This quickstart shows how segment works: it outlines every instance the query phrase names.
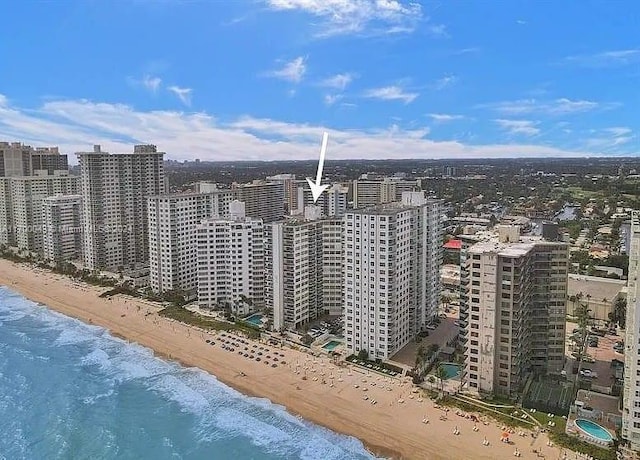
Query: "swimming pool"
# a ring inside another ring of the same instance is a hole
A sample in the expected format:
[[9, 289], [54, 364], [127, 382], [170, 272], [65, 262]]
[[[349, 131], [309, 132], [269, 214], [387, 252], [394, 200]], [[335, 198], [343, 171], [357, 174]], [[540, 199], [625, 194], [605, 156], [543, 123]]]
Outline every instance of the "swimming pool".
[[337, 346], [341, 345], [341, 342], [340, 341], [332, 340], [322, 346], [322, 348], [328, 351], [333, 351]]
[[599, 441], [608, 442], [612, 442], [613, 438], [611, 434], [604, 428], [598, 424], [592, 421], [585, 419], [575, 419], [575, 425], [582, 431], [593, 438]]
[[244, 321], [245, 321], [259, 327], [263, 326], [262, 325], [262, 321], [263, 315], [261, 314], [254, 314], [244, 319]]
[[441, 363], [440, 366], [444, 369], [446, 373], [446, 377], [444, 377], [444, 380], [454, 379], [455, 378], [459, 378], [461, 374], [461, 366], [455, 363]]

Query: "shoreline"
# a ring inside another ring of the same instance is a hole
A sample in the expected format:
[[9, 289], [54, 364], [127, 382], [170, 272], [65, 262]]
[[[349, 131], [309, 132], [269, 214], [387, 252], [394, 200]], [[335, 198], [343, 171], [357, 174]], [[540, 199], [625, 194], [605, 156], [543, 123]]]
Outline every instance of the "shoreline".
[[[138, 299], [118, 295], [111, 298], [100, 298], [99, 294], [109, 289], [89, 285], [52, 272], [2, 259], [0, 263], [0, 284], [54, 311], [106, 329], [114, 336], [149, 348], [160, 358], [205, 371], [221, 382], [245, 395], [267, 399], [305, 420], [338, 433], [359, 439], [368, 451], [379, 457], [399, 459], [442, 459], [463, 458], [492, 459], [514, 457], [514, 447], [519, 450], [522, 458], [538, 458], [533, 449], [543, 453], [549, 458], [560, 458], [560, 449], [546, 445], [548, 438], [543, 434], [534, 439], [513, 434], [514, 446], [499, 442], [502, 429], [494, 422], [480, 424], [478, 432], [472, 431], [473, 421], [447, 413], [447, 420], [439, 420], [443, 413], [431, 400], [414, 397], [413, 385], [405, 380], [394, 379], [334, 365], [328, 357], [316, 358], [292, 349], [267, 346], [271, 350], [285, 355], [287, 363], [274, 368], [222, 349], [219, 345], [211, 346], [204, 341], [209, 339], [220, 342], [222, 333], [208, 332], [157, 315], [159, 308]], [[483, 437], [490, 441], [490, 446], [482, 445]], [[457, 427], [461, 435], [451, 433]]]

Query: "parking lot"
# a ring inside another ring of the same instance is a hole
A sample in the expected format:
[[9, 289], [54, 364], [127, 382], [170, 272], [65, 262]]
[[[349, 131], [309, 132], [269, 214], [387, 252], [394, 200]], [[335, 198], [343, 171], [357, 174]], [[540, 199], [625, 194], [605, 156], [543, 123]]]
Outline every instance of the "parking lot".
[[[624, 355], [615, 351], [613, 347], [619, 341], [623, 339], [622, 335], [617, 335], [607, 334], [603, 337], [596, 336], [598, 339], [598, 347], [592, 347], [588, 346], [585, 353], [596, 361], [592, 363], [588, 362], [582, 362], [581, 369], [589, 369], [597, 373], [597, 377], [591, 381], [595, 385], [605, 387], [610, 387], [614, 381], [612, 377], [614, 373], [610, 363], [614, 359], [624, 361]], [[566, 353], [570, 366], [567, 367], [567, 373], [570, 374], [576, 360], [571, 355], [572, 350], [570, 344], [570, 338], [574, 329], [578, 327], [576, 323], [567, 322], [567, 344]], [[591, 333], [589, 337], [594, 337]]]
[[429, 345], [434, 344], [444, 347], [446, 343], [458, 334], [458, 327], [455, 323], [459, 314], [455, 310], [447, 314], [447, 318], [442, 318], [441, 322], [435, 330], [429, 330], [429, 336], [422, 339], [418, 342], [412, 340], [393, 356], [390, 360], [412, 367], [415, 365], [417, 350], [420, 346], [427, 348]]

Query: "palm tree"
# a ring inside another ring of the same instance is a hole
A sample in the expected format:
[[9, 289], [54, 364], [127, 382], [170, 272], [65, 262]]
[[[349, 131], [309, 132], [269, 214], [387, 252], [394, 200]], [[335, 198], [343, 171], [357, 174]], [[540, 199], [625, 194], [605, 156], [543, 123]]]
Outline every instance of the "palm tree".
[[443, 392], [444, 386], [444, 381], [448, 376], [447, 372], [442, 364], [437, 367], [435, 376], [439, 379], [440, 383], [440, 391]]

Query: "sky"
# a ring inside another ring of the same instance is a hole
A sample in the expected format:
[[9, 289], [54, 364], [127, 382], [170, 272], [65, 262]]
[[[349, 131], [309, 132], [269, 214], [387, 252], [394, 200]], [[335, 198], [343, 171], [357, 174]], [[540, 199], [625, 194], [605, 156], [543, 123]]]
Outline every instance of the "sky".
[[35, 146], [58, 145], [65, 154], [91, 150], [94, 143], [113, 153], [131, 152], [133, 143], [153, 143], [172, 160], [300, 160], [317, 158], [323, 131], [330, 133], [326, 159], [561, 157], [640, 154], [640, 3], [635, 0], [533, 1], [267, 0], [79, 0], [43, 1], [25, 0], [0, 4], [0, 59], [0, 140], [22, 142]]

